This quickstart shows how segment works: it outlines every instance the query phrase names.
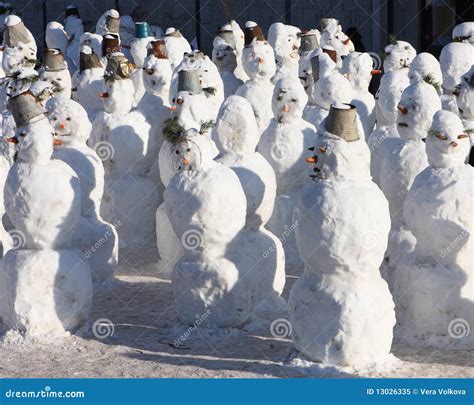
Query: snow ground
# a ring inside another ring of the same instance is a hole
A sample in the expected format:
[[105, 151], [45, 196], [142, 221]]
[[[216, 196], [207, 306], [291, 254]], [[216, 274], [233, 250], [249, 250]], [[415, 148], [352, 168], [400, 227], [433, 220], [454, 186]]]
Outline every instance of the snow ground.
[[[452, 349], [448, 351], [410, 346], [404, 341], [396, 342], [393, 347], [394, 359], [385, 366], [367, 370], [350, 370], [323, 366], [303, 360], [294, 351], [290, 340], [274, 338], [270, 332], [270, 324], [274, 319], [287, 317], [284, 311], [267, 313], [264, 321], [250, 322], [242, 329], [210, 330], [198, 327], [176, 348], [174, 341], [188, 331], [188, 327], [180, 324], [174, 311], [170, 279], [161, 278], [157, 266], [156, 251], [150, 249], [121, 255], [121, 264], [116, 278], [96, 292], [89, 324], [84, 326], [76, 335], [46, 344], [28, 341], [18, 334], [10, 332], [4, 334], [0, 349], [0, 377], [37, 377], [64, 378], [87, 377], [122, 378], [178, 377], [194, 378], [234, 377], [247, 378], [272, 377], [435, 377], [452, 378], [474, 377], [474, 349]], [[96, 338], [91, 331], [93, 322], [103, 318], [111, 320], [114, 325], [113, 335], [103, 339]], [[296, 277], [289, 275], [284, 295], [285, 299]]]

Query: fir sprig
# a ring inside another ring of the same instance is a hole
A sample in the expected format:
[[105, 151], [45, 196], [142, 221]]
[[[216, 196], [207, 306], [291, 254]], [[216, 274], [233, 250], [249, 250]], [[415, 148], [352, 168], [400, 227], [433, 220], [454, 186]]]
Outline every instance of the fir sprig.
[[163, 138], [167, 141], [173, 144], [177, 144], [184, 139], [184, 134], [185, 128], [178, 123], [178, 118], [176, 117], [165, 120], [165, 125], [163, 131]]
[[424, 76], [423, 75], [423, 80], [434, 87], [438, 94], [441, 94], [441, 84], [435, 80], [435, 79], [434, 75], [430, 73]]
[[199, 132], [201, 135], [207, 132], [212, 128], [215, 126], [215, 122], [212, 120], [208, 120], [210, 121], [203, 122], [201, 125]]

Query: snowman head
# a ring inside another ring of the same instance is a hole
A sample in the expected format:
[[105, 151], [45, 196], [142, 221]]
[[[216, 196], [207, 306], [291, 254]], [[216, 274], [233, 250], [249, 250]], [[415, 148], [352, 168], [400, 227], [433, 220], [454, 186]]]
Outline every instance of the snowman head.
[[460, 90], [459, 91], [459, 95], [457, 99], [457, 102], [462, 118], [469, 120], [474, 120], [474, 64], [469, 71], [462, 77]]
[[76, 145], [84, 146], [89, 136], [92, 126], [88, 118], [87, 112], [80, 104], [70, 99], [60, 98], [55, 97], [48, 100], [46, 104], [47, 115], [50, 123], [54, 128], [56, 139], [55, 146], [60, 147], [66, 147]]
[[233, 72], [237, 66], [237, 57], [235, 52], [233, 48], [226, 42], [220, 37], [216, 37], [213, 43], [212, 60], [217, 67], [220, 73], [226, 71]]
[[410, 65], [409, 72], [408, 77], [409, 75], [410, 84], [413, 84], [422, 80], [428, 81], [438, 89], [442, 88], [441, 87], [442, 81], [442, 75], [440, 65], [438, 61], [434, 56], [426, 52], [424, 52], [419, 54], [415, 57]]
[[[138, 68], [144, 67], [143, 66], [144, 62], [146, 57], [147, 57], [147, 47], [143, 44], [143, 40], [141, 39], [136, 39], [131, 42], [130, 47], [130, 52], [132, 56], [133, 61]], [[152, 38], [148, 38], [144, 40], [149, 40]]]
[[457, 87], [461, 82], [461, 78], [471, 67], [474, 63], [474, 53], [471, 46], [464, 43], [454, 42], [456, 43], [451, 43], [443, 47], [439, 58], [443, 79], [443, 87], [447, 93], [451, 93], [455, 92]]
[[329, 110], [332, 103], [350, 103], [353, 98], [353, 91], [351, 83], [343, 76], [336, 71], [326, 77], [320, 77], [318, 81], [315, 83], [313, 96], [316, 103], [319, 107]]
[[281, 123], [289, 123], [301, 119], [304, 107], [305, 107], [309, 97], [307, 96], [304, 88], [298, 80], [287, 77], [282, 79], [280, 79], [275, 85], [272, 100], [272, 110], [275, 118]]
[[15, 70], [22, 67], [29, 68], [34, 68], [37, 60], [36, 57], [36, 49], [29, 45], [20, 42], [17, 46], [13, 47], [5, 47], [3, 51], [3, 56], [2, 65], [4, 70], [6, 74], [11, 74]]
[[172, 75], [172, 68], [169, 59], [165, 58], [157, 58], [154, 54], [150, 54], [145, 60], [143, 67], [143, 79], [145, 88], [148, 93], [158, 95], [166, 94], [164, 100], [167, 100], [170, 87]]
[[398, 104], [403, 90], [410, 84], [407, 75], [401, 70], [385, 73], [382, 77], [379, 89], [377, 92], [375, 97], [376, 101], [376, 119], [378, 124], [383, 125], [391, 125], [396, 123], [398, 115]]
[[242, 56], [243, 67], [248, 76], [252, 79], [259, 79], [257, 78], [269, 79], [274, 76], [276, 69], [275, 57], [273, 49], [267, 41], [254, 40], [250, 45], [244, 48]]
[[464, 165], [471, 146], [469, 136], [465, 133], [462, 122], [458, 116], [452, 112], [441, 110], [434, 115], [432, 125], [426, 140], [426, 150], [429, 164], [434, 168], [441, 168], [454, 167]]
[[[202, 159], [201, 153], [200, 149], [196, 143], [189, 139], [186, 139], [176, 144], [172, 150], [172, 154], [174, 152], [175, 166], [179, 171], [196, 171], [201, 167]], [[194, 128], [188, 131], [196, 131]]]
[[353, 89], [367, 91], [373, 74], [373, 63], [372, 59], [368, 53], [353, 52], [343, 58], [343, 65], [341, 73], [347, 78], [353, 87]]
[[268, 42], [273, 47], [275, 55], [275, 59], [280, 62], [283, 62], [287, 60], [294, 61], [298, 61], [299, 57], [299, 49], [301, 42], [299, 35], [301, 32], [298, 28], [290, 25], [286, 25], [278, 22], [271, 25], [268, 31]]
[[241, 28], [239, 24], [234, 20], [230, 20], [229, 24], [233, 32], [235, 45], [235, 48], [238, 53], [240, 53], [244, 47], [245, 41], [245, 37], [244, 32]]
[[452, 33], [453, 41], [466, 43], [474, 47], [474, 22], [465, 22], [458, 25], [454, 28]]
[[220, 109], [217, 119], [213, 138], [217, 140], [219, 150], [224, 153], [254, 153], [259, 139], [259, 132], [257, 123], [251, 105], [245, 98], [235, 95], [231, 95], [225, 100]]
[[434, 87], [423, 81], [421, 81], [407, 87], [403, 92], [398, 105], [398, 115], [397, 124], [399, 133], [401, 137], [407, 140], [420, 140], [426, 137], [432, 121], [433, 116], [435, 112], [441, 109], [441, 101]]
[[223, 89], [223, 83], [219, 71], [217, 67], [206, 54], [200, 61], [198, 70], [201, 86], [204, 90], [210, 89], [210, 92], [213, 92], [218, 89]]
[[416, 51], [411, 44], [405, 41], [395, 41], [394, 43], [390, 44], [385, 47], [384, 52], [385, 57], [383, 63], [384, 71], [387, 72], [398, 70], [407, 69], [416, 55]]
[[357, 115], [355, 106], [347, 104], [338, 103], [332, 105], [328, 117], [322, 121], [318, 130], [315, 146], [309, 149], [314, 153], [312, 157], [305, 159], [310, 163], [314, 164], [314, 173], [311, 177], [314, 179], [330, 180], [349, 179], [353, 180], [370, 178], [370, 152], [363, 138], [363, 132], [359, 127], [357, 121]]

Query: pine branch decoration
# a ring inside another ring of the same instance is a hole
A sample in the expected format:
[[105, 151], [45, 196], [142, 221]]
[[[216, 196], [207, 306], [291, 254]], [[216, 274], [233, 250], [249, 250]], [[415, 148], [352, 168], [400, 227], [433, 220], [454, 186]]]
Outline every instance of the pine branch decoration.
[[176, 117], [165, 120], [165, 125], [163, 131], [163, 138], [167, 141], [173, 144], [176, 144], [184, 140], [184, 134], [185, 128], [178, 123], [178, 119]]
[[423, 80], [434, 87], [438, 94], [441, 94], [441, 84], [435, 80], [434, 75], [430, 73], [424, 76], [423, 75]]
[[215, 126], [215, 122], [212, 120], [208, 120], [210, 121], [203, 122], [201, 125], [199, 132], [201, 135], [207, 132], [212, 128]]
[[212, 94], [212, 96], [216, 94], [216, 89], [213, 87], [207, 87], [202, 89], [206, 94], [206, 96], [211, 96]]

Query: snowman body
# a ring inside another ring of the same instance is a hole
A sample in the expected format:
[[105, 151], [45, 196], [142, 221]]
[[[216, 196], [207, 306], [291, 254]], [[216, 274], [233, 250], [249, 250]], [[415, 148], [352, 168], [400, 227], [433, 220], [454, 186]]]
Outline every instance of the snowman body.
[[104, 222], [99, 213], [104, 190], [104, 169], [101, 161], [96, 152], [87, 146], [86, 142], [90, 135], [91, 125], [86, 112], [75, 101], [58, 98], [54, 98], [49, 100], [46, 106], [48, 113], [48, 118], [53, 126], [57, 137], [63, 144], [56, 147], [51, 158], [60, 160], [68, 164], [78, 176], [81, 184], [81, 199], [82, 217], [77, 227], [73, 240], [73, 245], [79, 248], [86, 258], [91, 268], [93, 281], [104, 281], [113, 275], [118, 263], [118, 237], [115, 228], [108, 223]]
[[283, 290], [285, 282], [285, 256], [281, 241], [272, 233], [264, 228], [272, 214], [276, 195], [276, 178], [273, 168], [261, 154], [255, 151], [258, 138], [258, 127], [250, 105], [246, 100], [239, 96], [230, 96], [224, 103], [220, 111], [213, 136], [218, 146], [222, 156], [218, 161], [233, 170], [237, 174], [245, 194], [247, 202], [247, 209], [246, 222], [240, 240], [249, 260], [257, 287], [256, 298], [257, 305], [266, 304], [271, 306], [272, 299], [279, 296]]
[[[331, 364], [362, 367], [385, 360], [389, 354], [392, 340], [392, 329], [395, 323], [394, 305], [386, 282], [381, 278], [378, 270], [385, 251], [390, 224], [388, 204], [382, 193], [370, 178], [370, 154], [364, 139], [348, 142], [324, 130], [318, 137], [315, 148], [319, 178], [303, 190], [295, 209], [295, 219], [300, 223], [295, 232], [299, 252], [305, 264], [304, 273], [291, 289], [289, 301], [289, 318], [293, 328], [292, 337], [296, 348], [313, 360]], [[364, 134], [359, 130], [361, 139]]]
[[457, 335], [459, 326], [462, 331], [474, 321], [473, 312], [474, 288], [474, 270], [472, 260], [473, 242], [472, 238], [473, 224], [471, 209], [474, 198], [473, 191], [474, 179], [472, 167], [464, 163], [464, 158], [470, 147], [469, 137], [463, 130], [462, 123], [455, 114], [445, 111], [440, 111], [434, 116], [432, 130], [426, 141], [426, 150], [430, 165], [417, 175], [407, 195], [404, 206], [404, 214], [406, 223], [416, 239], [416, 246], [413, 252], [405, 256], [398, 267], [394, 295], [397, 305], [397, 315], [400, 326], [406, 333], [426, 337], [435, 335], [440, 336]]
[[93, 121], [98, 112], [102, 110], [102, 103], [98, 94], [102, 91], [103, 84], [104, 69], [101, 67], [83, 70], [85, 71], [81, 72], [78, 69], [71, 78], [73, 90], [72, 95], [72, 99], [80, 103], [87, 112], [89, 120]]
[[301, 41], [299, 35], [301, 32], [299, 28], [278, 22], [271, 25], [268, 32], [268, 40], [273, 49], [274, 49], [276, 62], [277, 62], [275, 76], [271, 79], [275, 83], [282, 78], [289, 77], [294, 79], [298, 79], [299, 61], [299, 49]]
[[144, 83], [143, 70], [144, 63], [147, 56], [147, 44], [155, 38], [151, 37], [147, 37], [145, 38], [136, 38], [131, 42], [130, 47], [130, 52], [132, 56], [134, 64], [136, 65], [137, 69], [132, 72], [131, 77], [134, 84], [135, 89], [134, 100], [134, 106], [137, 106], [140, 101], [145, 94], [146, 90]]
[[175, 147], [176, 164], [180, 167], [179, 171], [171, 180], [164, 194], [166, 210], [173, 228], [183, 247], [183, 255], [174, 268], [172, 279], [176, 309], [182, 321], [187, 324], [194, 324], [197, 314], [211, 313], [203, 322], [221, 327], [243, 325], [255, 308], [255, 298], [250, 276], [251, 269], [241, 265], [243, 260], [238, 249], [238, 236], [244, 227], [246, 214], [246, 198], [236, 174], [230, 168], [213, 161], [211, 152], [193, 143], [193, 136], [186, 141], [178, 143]]
[[18, 145], [18, 159], [12, 167], [8, 175], [5, 190], [5, 210], [22, 239], [19, 249], [8, 251], [1, 264], [0, 281], [0, 310], [3, 321], [7, 327], [21, 330], [38, 337], [62, 334], [77, 327], [84, 322], [90, 309], [92, 294], [92, 283], [89, 266], [79, 251], [71, 247], [74, 230], [81, 218], [81, 188], [79, 179], [72, 169], [64, 162], [50, 159], [52, 151], [52, 136], [53, 130], [47, 119], [43, 118], [18, 129], [21, 138]]
[[244, 48], [242, 56], [243, 66], [250, 79], [243, 84], [237, 91], [236, 94], [247, 99], [252, 106], [259, 128], [261, 134], [268, 126], [273, 116], [271, 101], [274, 86], [271, 80], [275, 73], [276, 68], [273, 49], [266, 41], [253, 41], [250, 45]]
[[308, 148], [314, 145], [316, 133], [314, 126], [302, 119], [302, 112], [307, 100], [306, 93], [299, 81], [287, 78], [279, 81], [275, 86], [275, 90], [272, 98], [274, 117], [258, 143], [257, 151], [262, 154], [272, 167], [275, 172], [277, 185], [277, 198], [272, 216], [267, 225], [268, 229], [283, 241], [287, 263], [297, 265], [301, 263], [296, 247], [294, 232], [293, 209], [308, 173], [305, 157], [308, 153]]
[[237, 54], [235, 50], [220, 37], [216, 37], [213, 42], [212, 61], [216, 64], [224, 86], [224, 97], [226, 98], [236, 93], [237, 89], [243, 84], [243, 81], [237, 78], [234, 72], [237, 68]]
[[65, 69], [50, 71], [43, 69], [40, 73], [40, 78], [45, 81], [51, 83], [56, 97], [63, 97], [67, 99], [71, 98], [71, 94], [72, 84], [71, 76], [69, 71], [66, 67]]
[[[171, 64], [173, 70], [178, 67], [182, 60], [185, 53], [191, 52], [191, 47], [188, 41], [181, 35], [177, 36], [169, 35], [165, 35], [164, 39], [168, 56], [170, 60]], [[165, 34], [169, 34], [171, 30], [172, 31], [177, 31], [173, 28], [168, 28]]]
[[415, 243], [414, 237], [406, 227], [403, 215], [403, 205], [408, 191], [411, 187], [414, 179], [428, 164], [425, 149], [425, 144], [421, 141], [428, 133], [434, 113], [441, 109], [441, 103], [438, 95], [434, 87], [424, 82], [418, 82], [406, 88], [402, 94], [399, 105], [399, 113], [397, 121], [398, 128], [401, 138], [395, 143], [391, 145], [392, 149], [386, 153], [380, 169], [380, 186], [389, 202], [392, 224], [386, 256], [386, 260], [381, 270], [384, 277], [392, 289], [396, 275], [396, 268], [400, 259], [406, 254], [413, 250]]
[[105, 172], [105, 184], [104, 195], [100, 212], [103, 217], [107, 222], [118, 225], [117, 229], [121, 247], [134, 247], [154, 245], [155, 233], [155, 213], [158, 206], [159, 196], [156, 184], [149, 178], [148, 173], [153, 163], [156, 159], [156, 148], [150, 136], [150, 125], [142, 113], [132, 108], [134, 88], [131, 79], [124, 79], [105, 84], [108, 96], [104, 101], [105, 111], [98, 114], [94, 121], [89, 143], [103, 161]]

